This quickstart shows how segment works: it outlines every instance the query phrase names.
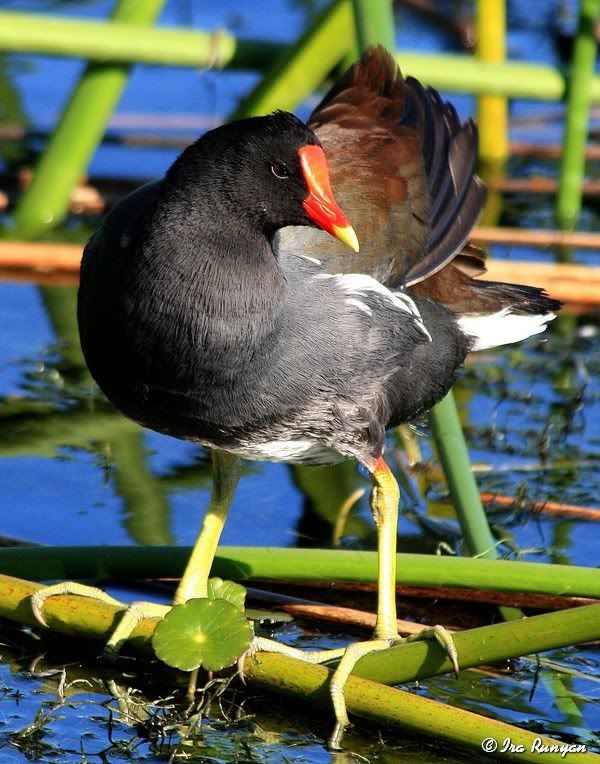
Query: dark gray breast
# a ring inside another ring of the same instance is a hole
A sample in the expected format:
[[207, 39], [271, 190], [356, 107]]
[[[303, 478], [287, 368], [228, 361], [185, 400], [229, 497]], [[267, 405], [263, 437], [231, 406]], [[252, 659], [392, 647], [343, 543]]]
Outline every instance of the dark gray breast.
[[[183, 258], [143, 250], [143, 231], [156, 197], [157, 185], [146, 186], [116, 207], [85, 250], [80, 290], [79, 317], [82, 345], [90, 370], [108, 397], [127, 415], [153, 429], [242, 453], [251, 458], [312, 462], [331, 461], [340, 456], [355, 456], [367, 464], [381, 452], [386, 427], [413, 417], [439, 400], [450, 386], [468, 348], [451, 312], [426, 300], [417, 305], [404, 294], [393, 294], [371, 277], [357, 274], [324, 275], [317, 264], [285, 251], [258, 260], [265, 272], [227, 268], [227, 282], [210, 303], [205, 286], [218, 280], [218, 261], [208, 261], [211, 272], [190, 265], [198, 262], [187, 252]], [[184, 252], [186, 244], [177, 238], [177, 252]]]

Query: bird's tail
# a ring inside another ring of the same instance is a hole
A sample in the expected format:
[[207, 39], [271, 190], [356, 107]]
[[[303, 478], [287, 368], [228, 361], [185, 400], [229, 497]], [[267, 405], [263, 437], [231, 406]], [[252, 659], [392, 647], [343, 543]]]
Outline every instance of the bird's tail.
[[521, 285], [478, 280], [473, 282], [473, 288], [479, 298], [477, 311], [462, 312], [458, 314], [457, 320], [463, 332], [474, 339], [473, 350], [486, 349], [516, 342], [544, 331], [549, 321], [553, 320], [562, 303], [548, 295], [543, 289]]

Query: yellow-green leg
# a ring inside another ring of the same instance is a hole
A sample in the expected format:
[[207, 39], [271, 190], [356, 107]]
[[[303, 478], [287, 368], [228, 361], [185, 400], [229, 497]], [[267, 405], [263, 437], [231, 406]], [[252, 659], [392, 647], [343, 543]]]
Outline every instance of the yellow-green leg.
[[[378, 545], [378, 600], [376, 625], [373, 640], [352, 644], [348, 648], [320, 651], [303, 651], [267, 639], [256, 637], [249, 653], [261, 650], [278, 652], [307, 662], [318, 663], [341, 659], [333, 675], [330, 690], [337, 724], [329, 742], [331, 749], [339, 749], [344, 731], [349, 723], [344, 696], [344, 687], [358, 660], [368, 653], [385, 649], [404, 640], [398, 635], [396, 616], [396, 547], [399, 493], [398, 486], [384, 459], [380, 457], [371, 468], [372, 479], [371, 506], [377, 529]], [[239, 478], [240, 460], [234, 455], [221, 451], [213, 451], [213, 489], [206, 517], [174, 599], [174, 604], [180, 604], [191, 598], [207, 596], [207, 587], [210, 571], [220, 537]], [[148, 603], [133, 603], [126, 611], [107, 645], [109, 652], [116, 652], [141, 619], [149, 616], [164, 615], [169, 608]], [[120, 604], [99, 590], [68, 582], [44, 589], [35, 595], [33, 605], [38, 620], [43, 623], [42, 609], [45, 599], [53, 594], [70, 593], [96, 597]], [[451, 658], [456, 672], [458, 668], [456, 652], [451, 636], [439, 625], [409, 639], [435, 638], [444, 646]]]
[[212, 450], [212, 491], [209, 506], [200, 532], [194, 546], [183, 576], [177, 589], [173, 601], [173, 605], [185, 603], [188, 599], [206, 597], [208, 593], [208, 580], [220, 537], [239, 481], [241, 461], [238, 456], [224, 451]]
[[[384, 458], [379, 457], [371, 470], [372, 482], [371, 507], [377, 530], [378, 552], [378, 597], [376, 626], [372, 640], [354, 644], [348, 647], [335, 671], [330, 684], [330, 690], [336, 718], [336, 724], [329, 742], [330, 749], [339, 750], [345, 729], [349, 723], [344, 696], [344, 688], [357, 662], [368, 653], [382, 650], [405, 641], [398, 633], [396, 609], [396, 559], [399, 492], [397, 483]], [[415, 639], [435, 638], [447, 649], [457, 673], [458, 669], [456, 651], [451, 637], [443, 627], [436, 626], [410, 638]]]
[[383, 457], [379, 457], [371, 473], [372, 477], [371, 508], [377, 531], [378, 559], [378, 594], [377, 617], [374, 635], [375, 640], [398, 639], [396, 604], [396, 562], [398, 517], [400, 496], [398, 485]]
[[347, 648], [333, 675], [330, 686], [330, 691], [336, 719], [335, 728], [329, 740], [329, 747], [334, 750], [340, 749], [342, 737], [349, 723], [344, 695], [344, 687], [358, 660], [369, 653], [385, 649], [403, 640], [398, 633], [396, 607], [396, 556], [399, 501], [399, 491], [397, 483], [384, 459], [380, 456], [371, 471], [372, 483], [370, 504], [377, 532], [378, 558], [378, 595], [376, 624], [372, 640], [356, 643]]
[[[262, 638], [255, 638], [250, 652], [263, 650], [281, 653], [312, 663], [320, 663], [341, 658], [330, 683], [330, 692], [336, 720], [335, 728], [329, 740], [329, 748], [339, 751], [344, 731], [349, 723], [344, 695], [344, 688], [357, 662], [364, 656], [372, 652], [383, 650], [406, 641], [398, 635], [396, 609], [396, 556], [399, 497], [398, 485], [382, 456], [370, 469], [372, 478], [371, 507], [377, 530], [378, 550], [378, 599], [376, 624], [372, 640], [353, 644], [344, 649], [306, 652]], [[436, 626], [408, 639], [410, 640], [436, 638], [447, 651], [457, 673], [458, 667], [456, 651], [450, 635], [443, 627]]]
[[349, 723], [344, 696], [344, 687], [358, 660], [368, 653], [385, 649], [404, 640], [398, 635], [396, 609], [396, 549], [399, 497], [398, 485], [382, 456], [375, 463], [370, 471], [372, 476], [371, 507], [377, 530], [378, 554], [378, 600], [376, 624], [372, 640], [356, 643], [342, 649], [319, 651], [304, 651], [261, 638], [255, 638], [250, 653], [261, 650], [281, 653], [297, 659], [313, 663], [322, 663], [336, 659], [341, 659], [333, 675], [330, 685], [330, 689], [336, 724], [328, 745], [335, 750], [339, 749], [344, 731]]
[[[173, 604], [180, 604], [192, 598], [206, 597], [209, 575], [220, 537], [240, 475], [240, 458], [225, 451], [215, 450], [212, 452], [213, 468], [213, 482], [210, 503], [200, 532], [183, 576], [174, 596]], [[98, 589], [73, 582], [64, 582], [43, 588], [32, 597], [32, 609], [36, 618], [42, 625], [46, 625], [43, 615], [43, 607], [46, 600], [53, 595], [70, 594], [90, 597], [126, 608], [117, 626], [105, 646], [105, 653], [112, 655], [117, 654], [138, 623], [144, 619], [158, 616], [164, 617], [170, 607], [147, 602], [135, 602], [127, 606]]]

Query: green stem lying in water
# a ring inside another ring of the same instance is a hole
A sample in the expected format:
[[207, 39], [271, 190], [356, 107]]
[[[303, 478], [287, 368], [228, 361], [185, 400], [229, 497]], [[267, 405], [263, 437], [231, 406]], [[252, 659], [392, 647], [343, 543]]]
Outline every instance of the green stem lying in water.
[[[536, 616], [514, 622], [508, 622], [452, 633], [462, 669], [571, 645], [600, 639], [600, 603]], [[444, 649], [434, 641], [417, 641], [367, 655], [358, 662], [355, 673], [360, 676], [391, 685], [421, 679], [453, 671]], [[44, 616], [50, 628], [60, 633], [89, 639], [106, 640], [114, 626], [114, 618], [122, 609], [99, 600], [73, 595], [57, 595], [47, 600], [44, 606]], [[38, 584], [21, 579], [0, 575], [0, 617], [31, 625], [39, 625], [34, 617], [29, 600], [31, 595], [42, 587]], [[157, 619], [147, 619], [136, 627], [128, 644], [134, 650], [149, 650], [148, 639], [152, 632]]]
[[[465, 587], [498, 591], [527, 592], [600, 598], [600, 571], [593, 568], [517, 561], [448, 557], [418, 554], [398, 554], [398, 585]], [[179, 577], [184, 569], [191, 551], [191, 547], [152, 546], [139, 547], [49, 547], [0, 549], [0, 569], [2, 573], [40, 580], [61, 579], [90, 579], [101, 581], [110, 578], [155, 577]], [[215, 576], [243, 581], [261, 579], [298, 580], [307, 581], [316, 580], [377, 582], [376, 553], [360, 551], [255, 547], [223, 547], [219, 548], [211, 573]]]
[[[584, 762], [600, 762], [600, 757], [591, 753], [575, 753], [562, 758], [559, 748], [542, 748], [546, 746], [562, 746], [562, 742], [533, 734], [517, 727], [482, 716], [478, 714], [352, 675], [345, 686], [345, 697], [348, 709], [353, 714], [375, 722], [401, 728], [420, 737], [425, 736], [468, 748], [480, 755], [485, 740], [488, 752], [495, 751], [494, 758], [524, 762], [539, 762], [542, 750], [544, 762], [576, 761], [580, 764]], [[326, 708], [330, 707], [328, 684], [332, 672], [321, 666], [308, 665], [287, 657], [270, 653], [259, 653], [254, 659], [246, 661], [245, 676], [248, 683], [296, 699], [302, 699]], [[513, 750], [505, 750], [508, 740]]]
[[[381, 723], [389, 724], [479, 750], [484, 739], [493, 737], [502, 749], [503, 740], [509, 737], [514, 745], [523, 746], [524, 752], [503, 756], [521, 761], [538, 761], [539, 753], [532, 747], [537, 739], [539, 745], [561, 745], [558, 741], [535, 736], [526, 731], [450, 706], [384, 686], [371, 680], [353, 676], [346, 686], [346, 700], [350, 712]], [[533, 617], [523, 621], [508, 623], [457, 633], [454, 637], [463, 669], [491, 660], [499, 660], [600, 638], [600, 604]], [[329, 707], [328, 684], [330, 672], [326, 667], [314, 666], [272, 653], [262, 653], [246, 661], [245, 673], [248, 683], [283, 694]], [[424, 678], [449, 670], [443, 650], [434, 642], [416, 642], [366, 656], [355, 668], [358, 675], [394, 682]], [[50, 598], [45, 605], [44, 614], [50, 628], [59, 633], [96, 640], [106, 640], [113, 627], [120, 608], [93, 599], [68, 595]], [[30, 601], [31, 595], [40, 588], [36, 583], [0, 575], [0, 617], [35, 626]], [[156, 619], [143, 621], [135, 630], [132, 639], [127, 643], [130, 648], [147, 652]], [[593, 754], [577, 753], [577, 762], [600, 761]], [[560, 753], [545, 753], [544, 761], [562, 761]]]

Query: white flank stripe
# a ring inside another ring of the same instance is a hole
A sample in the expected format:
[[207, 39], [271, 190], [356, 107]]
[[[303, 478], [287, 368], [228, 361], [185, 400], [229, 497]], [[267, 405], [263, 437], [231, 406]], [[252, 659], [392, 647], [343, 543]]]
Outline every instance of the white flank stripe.
[[363, 312], [369, 316], [372, 316], [372, 311], [370, 307], [365, 303], [357, 298], [350, 297], [346, 299], [346, 303], [353, 305]]
[[307, 255], [301, 254], [299, 254], [296, 256], [304, 260], [312, 263], [316, 265], [321, 266], [322, 264], [321, 260], [318, 259]]
[[555, 318], [555, 313], [539, 314], [528, 314], [520, 315], [511, 313], [509, 308], [492, 314], [484, 315], [461, 315], [458, 319], [458, 324], [464, 333], [475, 338], [475, 343], [472, 349], [477, 350], [487, 349], [517, 342], [544, 331], [548, 322]]
[[347, 302], [358, 307], [365, 313], [365, 306], [372, 313], [371, 309], [363, 303], [359, 304], [360, 300], [354, 298], [366, 298], [369, 293], [377, 294], [389, 301], [392, 307], [407, 313], [413, 316], [419, 328], [431, 342], [431, 335], [425, 326], [417, 306], [410, 296], [403, 292], [392, 292], [374, 278], [365, 274], [318, 274], [314, 278], [333, 278], [340, 287], [345, 291], [348, 296]]

